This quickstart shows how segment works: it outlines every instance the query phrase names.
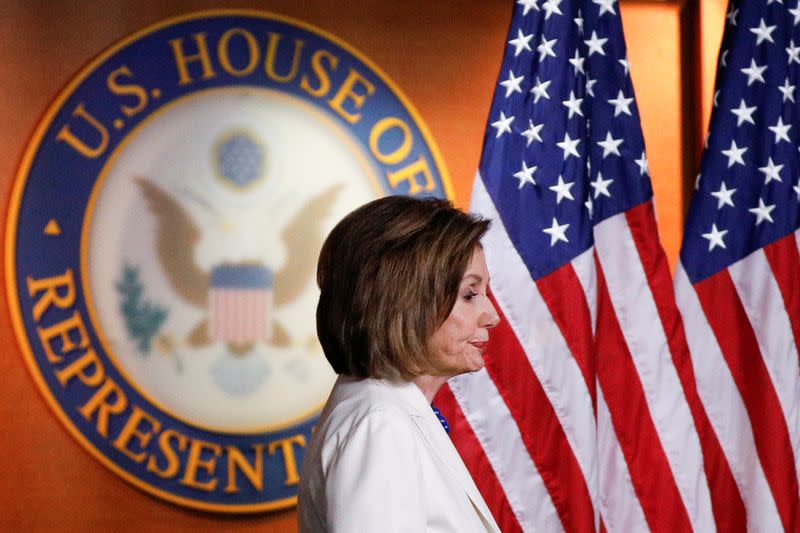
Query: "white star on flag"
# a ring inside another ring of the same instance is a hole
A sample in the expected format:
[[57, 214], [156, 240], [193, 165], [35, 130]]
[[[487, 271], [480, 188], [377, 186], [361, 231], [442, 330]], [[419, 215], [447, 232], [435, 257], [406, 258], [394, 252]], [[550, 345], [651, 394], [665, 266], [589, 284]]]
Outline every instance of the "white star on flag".
[[757, 169], [765, 175], [765, 185], [771, 183], [769, 182], [773, 181], [783, 182], [779, 174], [784, 166], [783, 164], [779, 165], [775, 165], [771, 157], [769, 157], [767, 166], [761, 167]]
[[605, 56], [603, 45], [608, 41], [608, 38], [598, 38], [597, 32], [593, 30], [590, 39], [584, 41], [588, 48], [588, 54], [589, 58], [593, 53], [598, 53]]
[[515, 47], [515, 57], [519, 56], [522, 50], [532, 51], [529, 43], [533, 36], [533, 34], [524, 35], [522, 31], [518, 29], [518, 37], [507, 42]]
[[549, 234], [551, 238], [550, 245], [552, 247], [559, 241], [569, 242], [565, 234], [566, 231], [570, 225], [569, 223], [559, 225], [555, 217], [554, 217], [550, 228], [546, 228], [542, 230], [545, 233]]
[[710, 194], [718, 199], [718, 204], [717, 208], [720, 209], [725, 205], [730, 205], [731, 207], [735, 207], [732, 201], [732, 195], [738, 189], [728, 189], [724, 181], [721, 184], [721, 185], [719, 190]]
[[746, 74], [749, 77], [747, 82], [748, 88], [754, 81], [758, 81], [764, 83], [765, 81], [762, 74], [767, 69], [767, 65], [762, 66], [758, 66], [752, 58], [751, 62], [749, 67], [740, 69], [742, 73]]
[[785, 49], [788, 55], [788, 63], [790, 64], [794, 62], [800, 64], [800, 47], [796, 47], [792, 39], [790, 42], [790, 46]]
[[728, 156], [728, 168], [732, 167], [736, 163], [743, 165], [745, 165], [743, 158], [743, 154], [747, 151], [748, 147], [739, 148], [735, 141], [731, 141], [731, 147], [727, 150], [721, 150], [721, 154]]
[[610, 13], [616, 15], [613, 5], [617, 0], [591, 0], [599, 6], [599, 13], [598, 17], [599, 17], [606, 13]]
[[590, 219], [593, 218], [593, 203], [590, 195], [584, 203], [585, 208], [586, 207], [589, 214]]
[[504, 81], [499, 84], [504, 87], [505, 87], [506, 91], [505, 96], [508, 97], [514, 92], [518, 92], [522, 93], [520, 85], [525, 76], [515, 77], [513, 70], [509, 70], [508, 78]]
[[797, 6], [793, 9], [789, 9], [788, 12], [794, 16], [794, 19], [793, 24], [797, 26], [799, 22], [800, 24], [800, 1]]
[[584, 65], [585, 58], [581, 57], [578, 50], [576, 48], [574, 57], [569, 59], [569, 63], [572, 64], [575, 70], [576, 77], [578, 73], [585, 74]]
[[564, 151], [563, 155], [565, 160], [571, 155], [580, 158], [580, 154], [578, 152], [577, 147], [580, 142], [579, 138], [572, 140], [567, 132], [563, 141], [555, 144]]
[[749, 107], [745, 103], [744, 99], [741, 99], [739, 107], [735, 109], [731, 109], [731, 113], [737, 116], [737, 127], [743, 123], [748, 122], [752, 124], [756, 124], [752, 117], [753, 113], [757, 110], [757, 106]]
[[597, 199], [601, 194], [605, 196], [610, 198], [611, 195], [608, 189], [609, 185], [615, 180], [611, 179], [603, 179], [602, 174], [598, 172], [596, 180], [589, 184], [595, 189], [594, 198]]
[[706, 238], [709, 242], [709, 246], [708, 251], [712, 251], [714, 248], [718, 246], [724, 249], [726, 248], [723, 238], [728, 232], [728, 230], [717, 230], [716, 224], [712, 224], [712, 230], [708, 233], [702, 234], [702, 237]]
[[757, 207], [747, 210], [756, 215], [757, 219], [755, 224], [758, 226], [765, 220], [771, 223], [774, 222], [771, 216], [771, 211], [775, 209], [776, 205], [765, 205], [763, 199], [759, 198], [759, 204]]
[[518, 179], [519, 181], [518, 189], [522, 189], [526, 183], [527, 184], [536, 185], [535, 179], [533, 177], [534, 172], [537, 170], [538, 166], [527, 167], [526, 162], [523, 160], [521, 170], [515, 173], [514, 177]]
[[596, 79], [587, 78], [586, 83], [586, 93], [591, 96], [593, 97], [595, 96], [593, 88], [597, 81]]
[[759, 26], [754, 28], [750, 28], [750, 31], [757, 35], [757, 40], [756, 45], [760, 45], [763, 41], [767, 40], [771, 43], [775, 43], [770, 34], [775, 30], [776, 26], [766, 26], [765, 22], [763, 18], [761, 18]]
[[539, 142], [543, 142], [539, 132], [540, 132], [544, 124], [533, 125], [533, 121], [529, 119], [529, 128], [520, 134], [527, 139], [526, 146], [530, 146], [531, 143], [535, 140]]
[[563, 101], [562, 104], [569, 109], [568, 114], [568, 119], [572, 118], [576, 114], [583, 116], [583, 113], [580, 106], [581, 106], [583, 99], [575, 97], [574, 91], [570, 91], [570, 95], [568, 100]]
[[549, 80], [543, 82], [542, 83], [537, 75], [536, 81], [534, 86], [530, 92], [534, 94], [534, 103], [538, 103], [539, 99], [543, 97], [547, 99], [550, 99], [547, 89], [552, 82]]
[[497, 130], [496, 137], [497, 139], [506, 132], [511, 133], [511, 128], [510, 126], [513, 121], [515, 116], [507, 117], [505, 115], [501, 110], [499, 119], [490, 125]]
[[739, 10], [738, 8], [735, 9], [732, 5], [726, 15], [726, 19], [727, 18], [729, 23], [733, 26], [737, 26], [736, 18], [738, 14]]
[[597, 144], [603, 148], [603, 158], [611, 154], [619, 156], [620, 154], [618, 148], [623, 142], [623, 138], [617, 139], [613, 139], [609, 130], [604, 141], [597, 141]]
[[537, 0], [517, 0], [517, 4], [523, 6], [523, 16], [527, 15], [530, 10], [532, 9], [539, 12], [539, 8], [537, 4]]
[[546, 12], [545, 16], [545, 20], [550, 19], [548, 18], [554, 13], [559, 15], [563, 15], [559, 8], [559, 4], [563, 1], [561, 0], [548, 0], [542, 4], [542, 9]]
[[791, 142], [791, 141], [788, 135], [788, 130], [792, 127], [791, 124], [784, 124], [782, 118], [783, 117], [779, 117], [777, 122], [775, 126], [770, 126], [767, 128], [775, 134], [775, 142], [776, 144], [783, 140], [787, 142]]
[[640, 171], [640, 175], [649, 174], [649, 169], [648, 162], [645, 155], [645, 152], [643, 151], [640, 159], [633, 160], [638, 166]]
[[631, 116], [630, 105], [634, 99], [633, 97], [627, 98], [624, 95], [623, 91], [619, 89], [617, 97], [613, 99], [610, 99], [607, 101], [615, 107], [614, 112], [615, 117], [622, 113], [624, 113]]
[[579, 35], [583, 35], [584, 31], [584, 20], [580, 8], [578, 11], [578, 17], [574, 18], [574, 22], [578, 28]]
[[564, 183], [563, 176], [559, 175], [557, 184], [549, 187], [548, 189], [557, 193], [556, 205], [560, 204], [561, 200], [565, 198], [571, 200], [575, 200], [570, 191], [575, 182]]
[[627, 57], [623, 59], [619, 59], [618, 62], [623, 66], [625, 74], [627, 77], [629, 74], [629, 70], [630, 68], [628, 58], [627, 60]]
[[544, 60], [546, 56], [557, 57], [553, 49], [553, 47], [557, 41], [557, 37], [548, 41], [543, 34], [541, 38], [541, 43], [537, 46], [537, 50], [540, 54], [539, 59], [540, 62]]
[[793, 189], [797, 195], [798, 201], [800, 201], [800, 179], [799, 177], [797, 184], [798, 185], [793, 186]]
[[791, 85], [789, 82], [788, 76], [785, 80], [784, 85], [777, 87], [782, 94], [782, 102], [786, 102], [788, 100], [795, 102], [794, 96], [793, 96], [795, 89], [795, 85]]

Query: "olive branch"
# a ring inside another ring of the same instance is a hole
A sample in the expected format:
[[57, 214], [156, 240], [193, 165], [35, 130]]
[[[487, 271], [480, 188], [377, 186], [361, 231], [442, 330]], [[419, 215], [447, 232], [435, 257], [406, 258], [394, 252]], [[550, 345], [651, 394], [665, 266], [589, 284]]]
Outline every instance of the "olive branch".
[[130, 337], [136, 342], [140, 351], [145, 354], [150, 353], [153, 338], [167, 318], [168, 310], [149, 301], [143, 300], [143, 292], [144, 288], [139, 277], [139, 270], [126, 263], [123, 268], [122, 278], [116, 282], [115, 287], [122, 298], [120, 309], [124, 317], [126, 328]]

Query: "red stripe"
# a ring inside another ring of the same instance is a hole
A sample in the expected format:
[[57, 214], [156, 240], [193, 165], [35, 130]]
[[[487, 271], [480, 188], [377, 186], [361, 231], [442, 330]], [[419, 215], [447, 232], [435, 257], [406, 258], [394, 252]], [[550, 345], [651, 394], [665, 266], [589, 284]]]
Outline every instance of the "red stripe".
[[235, 342], [237, 333], [237, 325], [235, 309], [231, 304], [231, 297], [230, 291], [225, 290], [225, 313], [227, 324], [226, 330], [227, 328], [226, 340], [229, 342]]
[[550, 495], [565, 530], [587, 532], [595, 530], [594, 511], [585, 478], [555, 411], [538, 378], [531, 367], [525, 352], [492, 295], [490, 295], [500, 317], [500, 323], [493, 331], [486, 355], [486, 369], [517, 424], [524, 443]]
[[255, 311], [258, 304], [258, 299], [262, 296], [254, 291], [250, 291], [248, 295], [247, 317], [248, 323], [248, 329], [247, 342], [253, 342], [259, 339], [259, 329], [256, 320]]
[[253, 313], [255, 301], [252, 291], [245, 291], [244, 295], [245, 303], [245, 320], [246, 324], [245, 341], [252, 341], [254, 337], [254, 332]]
[[250, 339], [250, 296], [249, 291], [241, 288], [238, 292], [239, 299], [238, 303], [240, 311], [240, 315], [242, 326], [241, 342], [244, 343]]
[[793, 332], [796, 348], [800, 357], [800, 256], [797, 241], [793, 233], [764, 247], [764, 251], [780, 290]]
[[675, 302], [673, 285], [665, 254], [657, 237], [658, 233], [652, 202], [647, 202], [627, 211], [625, 215], [666, 335], [673, 363], [676, 370], [700, 440], [704, 458], [704, 468], [709, 485], [715, 522], [718, 530], [729, 532], [746, 531], [746, 514], [745, 507], [728, 462], [697, 392], [693, 367], [682, 321]]
[[243, 342], [244, 338], [244, 315], [239, 296], [239, 290], [233, 290], [231, 296], [231, 306], [235, 313], [236, 321], [236, 340], [237, 344]]
[[231, 311], [231, 298], [227, 290], [221, 294], [223, 294], [223, 303], [222, 310], [225, 323], [225, 329], [223, 335], [225, 342], [231, 342], [233, 339], [234, 326], [233, 318], [233, 314]]
[[643, 388], [618, 322], [608, 291], [603, 272], [595, 253], [598, 286], [597, 333], [597, 366], [598, 380], [610, 412], [613, 427], [627, 464], [632, 483], [651, 531], [660, 532], [691, 531], [692, 527], [648, 408]]
[[229, 339], [230, 342], [238, 342], [240, 322], [238, 318], [237, 307], [235, 304], [234, 296], [231, 291], [226, 291], [226, 315], [230, 318], [228, 319], [230, 332]]
[[694, 285], [704, 312], [724, 356], [745, 405], [752, 427], [756, 448], [765, 476], [773, 494], [781, 521], [786, 531], [798, 531], [800, 527], [800, 499], [793, 452], [786, 422], [759, 348], [756, 337], [728, 271], [722, 271]]
[[434, 401], [435, 405], [440, 409], [447, 420], [451, 430], [450, 434], [459, 453], [502, 532], [521, 532], [522, 529], [508, 501], [503, 488], [481, 446], [455, 399], [449, 386], [445, 385], [438, 393]]
[[568, 264], [537, 280], [536, 284], [546, 304], [580, 369], [590, 394], [595, 414], [596, 412], [596, 390], [594, 344], [591, 321], [591, 316], [586, 297], [572, 264]]

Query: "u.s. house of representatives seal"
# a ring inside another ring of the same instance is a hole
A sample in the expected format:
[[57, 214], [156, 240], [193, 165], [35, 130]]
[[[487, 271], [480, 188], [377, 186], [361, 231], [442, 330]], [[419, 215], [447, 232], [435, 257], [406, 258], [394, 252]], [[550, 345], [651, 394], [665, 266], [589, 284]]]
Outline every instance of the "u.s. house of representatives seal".
[[187, 15], [152, 26], [110, 47], [75, 76], [47, 111], [26, 150], [13, 190], [6, 235], [6, 278], [12, 320], [28, 366], [44, 397], [71, 434], [102, 463], [136, 486], [169, 501], [200, 509], [227, 512], [263, 511], [294, 505], [304, 447], [334, 379], [315, 336], [315, 264], [322, 240], [335, 223], [357, 205], [386, 194], [447, 196], [449, 184], [441, 157], [420, 118], [396, 86], [367, 58], [329, 33], [286, 17], [251, 11], [213, 11]]

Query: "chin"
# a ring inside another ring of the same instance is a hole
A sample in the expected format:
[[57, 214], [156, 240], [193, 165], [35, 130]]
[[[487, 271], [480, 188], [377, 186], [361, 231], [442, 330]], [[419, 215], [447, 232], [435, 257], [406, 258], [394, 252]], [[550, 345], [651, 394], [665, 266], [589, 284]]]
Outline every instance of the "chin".
[[464, 369], [463, 373], [471, 373], [476, 372], [484, 368], [486, 362], [482, 359], [476, 361], [472, 361], [470, 365]]

